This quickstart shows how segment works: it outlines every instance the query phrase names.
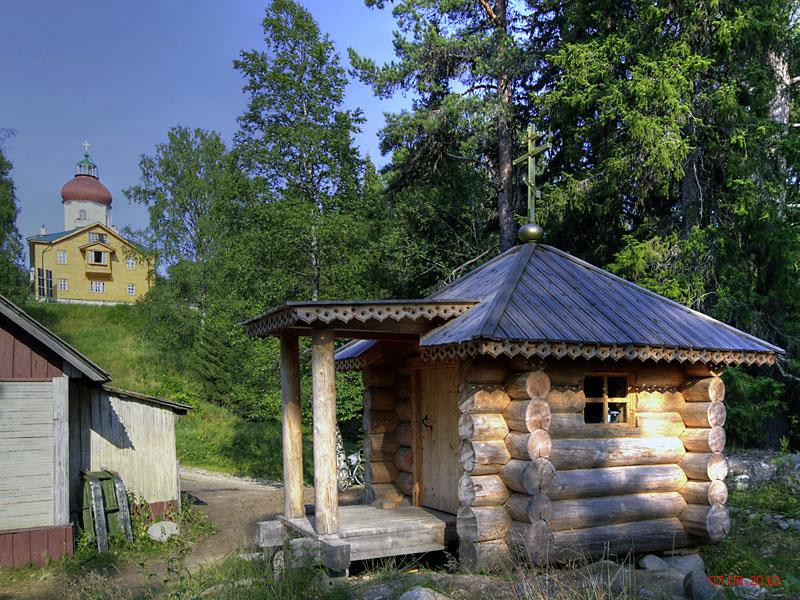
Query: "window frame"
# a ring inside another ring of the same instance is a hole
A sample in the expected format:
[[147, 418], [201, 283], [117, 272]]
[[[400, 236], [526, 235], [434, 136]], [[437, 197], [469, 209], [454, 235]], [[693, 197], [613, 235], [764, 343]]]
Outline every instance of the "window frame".
[[133, 271], [137, 270], [138, 262], [136, 258], [132, 256], [128, 256], [126, 259], [126, 266], [127, 270]]
[[127, 292], [129, 296], [135, 296], [136, 294], [136, 285], [133, 283], [128, 283], [127, 286]]
[[[584, 375], [582, 388], [585, 394], [585, 387], [586, 379], [592, 377], [602, 378], [603, 382], [603, 394], [602, 398], [592, 398], [585, 396], [585, 400], [586, 404], [593, 403], [602, 403], [603, 409], [602, 423], [585, 423], [585, 407], [581, 414], [584, 419], [584, 425], [592, 427], [621, 427], [630, 428], [636, 426], [635, 408], [636, 404], [635, 373], [627, 371], [596, 371], [594, 372], [588, 372]], [[627, 406], [627, 417], [625, 422], [619, 422], [611, 423], [607, 422], [608, 418], [608, 408], [609, 402], [614, 403], [618, 403], [625, 402]], [[627, 382], [625, 397], [608, 397], [608, 379], [613, 377], [621, 378], [625, 378]]]
[[[93, 265], [109, 265], [108, 260], [106, 260], [107, 252], [90, 250], [89, 253], [89, 263]], [[102, 259], [100, 261], [96, 261], [95, 258], [98, 253]]]
[[57, 264], [64, 265], [68, 264], [68, 252], [65, 250], [58, 250], [57, 253]]
[[[105, 282], [96, 280], [89, 280], [90, 284], [90, 293], [97, 293], [102, 294], [106, 293], [105, 286]], [[95, 289], [96, 285], [99, 289]]]
[[[59, 278], [58, 281], [58, 290], [61, 291], [69, 291], [68, 284], [68, 280], [65, 278]], [[62, 288], [62, 284], [63, 282], [63, 286]]]

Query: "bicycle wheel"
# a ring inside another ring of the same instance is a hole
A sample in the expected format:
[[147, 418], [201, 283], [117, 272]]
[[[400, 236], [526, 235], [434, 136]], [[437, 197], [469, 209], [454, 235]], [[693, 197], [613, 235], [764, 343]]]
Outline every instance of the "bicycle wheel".
[[364, 464], [359, 461], [356, 466], [353, 472], [352, 477], [354, 483], [358, 485], [364, 485], [365, 479], [365, 473]]
[[337, 472], [337, 487], [339, 492], [344, 492], [352, 485], [352, 481], [351, 476], [349, 470], [345, 467], [340, 467]]

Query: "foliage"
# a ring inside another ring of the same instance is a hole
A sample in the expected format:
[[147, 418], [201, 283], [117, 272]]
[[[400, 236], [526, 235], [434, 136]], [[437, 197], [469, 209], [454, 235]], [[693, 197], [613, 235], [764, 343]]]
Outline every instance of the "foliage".
[[[772, 514], [800, 517], [800, 508], [795, 491], [788, 487], [770, 483], [757, 490], [731, 492], [729, 504], [732, 508], [730, 533], [721, 543], [705, 547], [702, 552], [707, 574], [713, 575], [755, 577], [779, 576], [783, 585], [775, 590], [789, 597], [796, 597], [800, 592], [800, 571], [798, 567], [797, 557], [800, 550], [800, 535], [792, 530], [783, 531], [774, 526], [762, 524], [760, 511]], [[755, 517], [751, 517], [744, 512], [745, 507], [753, 509]]]
[[21, 301], [25, 295], [25, 288], [22, 269], [22, 243], [16, 224], [18, 210], [15, 186], [11, 175], [12, 165], [5, 153], [3, 145], [6, 140], [13, 132], [0, 128], [0, 293], [17, 302]]
[[[482, 199], [496, 198], [495, 222], [499, 230], [500, 246], [504, 250], [515, 244], [514, 201], [512, 183], [512, 151], [515, 146], [513, 121], [521, 105], [526, 102], [522, 82], [530, 72], [531, 61], [523, 50], [516, 32], [525, 26], [524, 3], [504, 0], [492, 3], [469, 0], [413, 0], [395, 4], [393, 11], [397, 26], [394, 38], [395, 60], [381, 66], [350, 49], [353, 72], [382, 99], [400, 92], [414, 92], [413, 109], [387, 116], [387, 124], [381, 135], [382, 152], [393, 152], [393, 185], [400, 190], [419, 181], [446, 182], [455, 162], [460, 162], [481, 174], [490, 184]], [[367, 6], [384, 8], [386, 1], [366, 0]], [[453, 195], [445, 204], [459, 200]]]
[[769, 419], [775, 415], [781, 415], [786, 411], [785, 386], [772, 378], [750, 374], [739, 368], [726, 370], [723, 375], [726, 386], [725, 400], [728, 413], [726, 421], [726, 432], [731, 445], [739, 447], [763, 447], [767, 441], [767, 424]]
[[74, 346], [82, 353], [112, 375], [114, 386], [147, 394], [167, 396], [177, 401], [192, 402], [192, 385], [174, 364], [165, 359], [153, 345], [153, 337], [143, 332], [136, 308], [128, 305], [104, 306], [93, 306], [69, 304], [31, 304], [24, 307], [30, 315]]

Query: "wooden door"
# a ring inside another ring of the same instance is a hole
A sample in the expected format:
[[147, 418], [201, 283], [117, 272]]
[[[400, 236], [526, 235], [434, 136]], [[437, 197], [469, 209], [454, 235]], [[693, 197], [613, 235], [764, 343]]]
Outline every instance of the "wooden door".
[[460, 439], [458, 432], [459, 413], [457, 400], [458, 372], [457, 365], [419, 370], [419, 415], [421, 420], [419, 424], [421, 453], [420, 478], [420, 505], [455, 514], [459, 506], [457, 490], [461, 469], [459, 458]]

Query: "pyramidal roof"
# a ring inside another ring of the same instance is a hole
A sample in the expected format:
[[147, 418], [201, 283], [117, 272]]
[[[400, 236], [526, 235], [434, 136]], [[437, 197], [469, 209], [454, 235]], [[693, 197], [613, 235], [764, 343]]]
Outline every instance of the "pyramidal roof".
[[[742, 363], [773, 363], [775, 354], [785, 352], [780, 348], [630, 282], [545, 244], [527, 243], [510, 249], [430, 296], [430, 300], [477, 300], [474, 307], [423, 335], [420, 340], [421, 349], [427, 354], [440, 357], [475, 354], [602, 358], [671, 360], [725, 364]], [[375, 343], [363, 341], [350, 344], [337, 353], [337, 360], [355, 359]]]

